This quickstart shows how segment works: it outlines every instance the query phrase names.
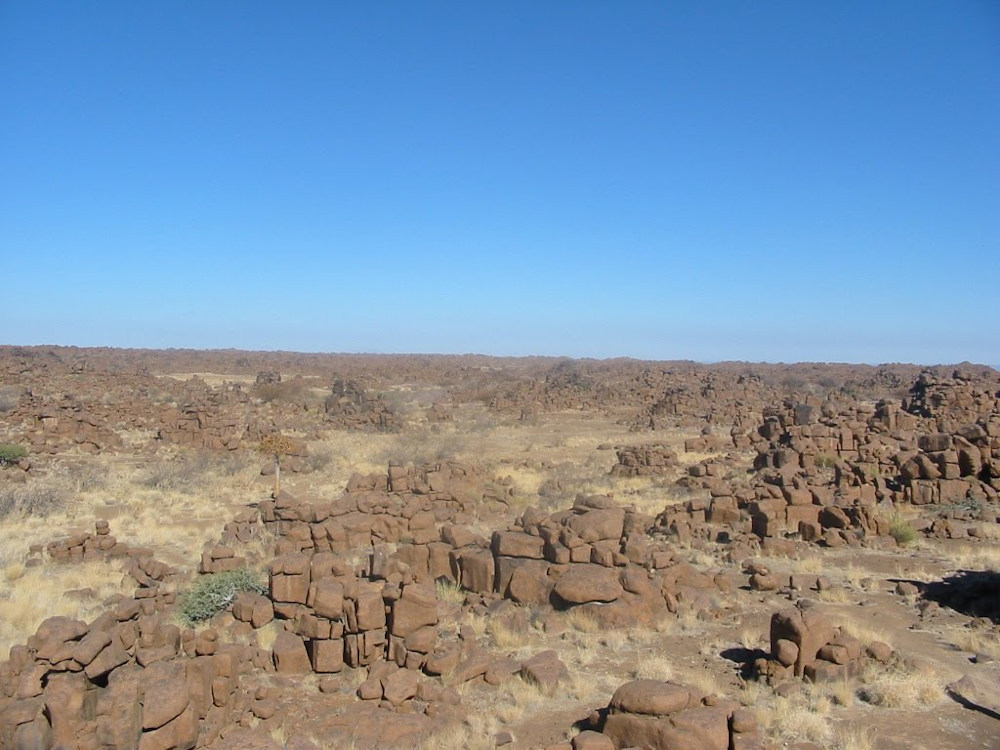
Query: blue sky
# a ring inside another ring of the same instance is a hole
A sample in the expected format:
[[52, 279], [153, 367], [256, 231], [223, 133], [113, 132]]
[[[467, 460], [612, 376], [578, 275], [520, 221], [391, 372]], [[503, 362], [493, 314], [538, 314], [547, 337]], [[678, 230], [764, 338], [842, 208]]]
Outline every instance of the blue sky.
[[0, 301], [5, 343], [371, 352], [466, 352], [701, 360], [1000, 363], [1000, 316], [996, 300], [1000, 253], [1000, 5], [995, 2], [429, 2], [62, 2], [0, 1], [0, 249], [6, 273]]

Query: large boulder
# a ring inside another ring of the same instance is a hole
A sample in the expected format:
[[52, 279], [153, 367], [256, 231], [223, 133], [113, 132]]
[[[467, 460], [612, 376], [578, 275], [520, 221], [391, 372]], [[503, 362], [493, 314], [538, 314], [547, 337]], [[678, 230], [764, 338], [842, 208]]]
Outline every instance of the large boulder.
[[571, 566], [558, 580], [553, 590], [554, 595], [562, 604], [575, 605], [593, 602], [614, 602], [625, 592], [619, 580], [619, 575], [616, 569], [593, 564], [578, 564]]

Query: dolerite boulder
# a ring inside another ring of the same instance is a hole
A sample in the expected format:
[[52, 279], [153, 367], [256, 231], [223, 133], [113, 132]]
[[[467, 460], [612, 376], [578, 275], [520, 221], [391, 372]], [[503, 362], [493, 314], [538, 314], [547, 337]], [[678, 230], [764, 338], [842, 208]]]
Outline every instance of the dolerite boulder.
[[641, 679], [623, 684], [617, 689], [612, 698], [610, 706], [613, 711], [628, 713], [661, 716], [683, 710], [693, 705], [691, 692], [688, 688], [674, 683], [649, 679]]
[[395, 602], [392, 612], [391, 635], [399, 637], [405, 637], [422, 627], [436, 625], [438, 618], [436, 592], [432, 586], [424, 584], [411, 584], [403, 587], [400, 599]]
[[302, 674], [311, 672], [311, 664], [303, 640], [298, 636], [285, 630], [280, 632], [275, 640], [272, 650], [274, 663], [277, 672], [289, 674]]
[[527, 680], [535, 684], [545, 692], [552, 693], [561, 681], [568, 679], [569, 674], [565, 665], [558, 657], [557, 653], [553, 650], [548, 650], [539, 653], [527, 660], [521, 665], [520, 674]]
[[554, 595], [560, 603], [570, 606], [595, 602], [609, 603], [617, 600], [624, 591], [619, 579], [619, 572], [615, 569], [593, 564], [580, 564], [571, 566], [558, 580], [553, 590]]
[[609, 508], [591, 509], [584, 506], [579, 510], [586, 511], [579, 515], [575, 515], [567, 519], [566, 526], [587, 543], [592, 543], [604, 540], [610, 540], [617, 542], [622, 538], [626, 513], [624, 508], [614, 507]]
[[660, 750], [730, 750], [729, 711], [722, 707], [705, 705], [700, 694], [693, 690], [674, 683], [654, 680], [635, 680], [619, 687], [611, 700], [602, 732], [612, 739], [616, 747], [656, 748]]

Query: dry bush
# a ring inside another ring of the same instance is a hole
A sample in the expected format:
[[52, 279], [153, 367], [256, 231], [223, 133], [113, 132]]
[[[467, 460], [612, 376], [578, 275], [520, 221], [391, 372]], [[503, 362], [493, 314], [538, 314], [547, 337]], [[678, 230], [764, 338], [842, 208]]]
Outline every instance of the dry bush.
[[421, 750], [492, 750], [495, 746], [494, 737], [499, 727], [498, 719], [490, 712], [471, 712], [463, 721], [454, 723], [428, 737], [420, 746]]
[[652, 652], [643, 656], [639, 661], [632, 673], [635, 679], [650, 679], [666, 681], [673, 680], [676, 674], [674, 665], [671, 661], [669, 657], [661, 652]]
[[256, 384], [251, 388], [251, 393], [258, 399], [265, 404], [273, 402], [283, 403], [298, 404], [305, 402], [312, 395], [308, 383], [299, 377], [288, 381]]
[[891, 646], [893, 642], [887, 631], [882, 628], [864, 623], [849, 615], [841, 614], [833, 617], [833, 624], [838, 627], [846, 634], [857, 639], [863, 646], [867, 646], [876, 641], [885, 643]]
[[20, 387], [11, 385], [0, 386], [0, 413], [4, 413], [12, 411], [19, 406], [22, 390]]
[[954, 570], [972, 570], [991, 571], [1000, 573], [1000, 545], [981, 542], [979, 543], [962, 543], [937, 549], [936, 551]]
[[58, 512], [65, 506], [66, 496], [60, 489], [41, 485], [36, 481], [27, 484], [19, 485], [11, 485], [0, 487], [0, 519], [19, 517], [46, 517]]
[[195, 493], [204, 487], [210, 473], [217, 473], [223, 476], [230, 476], [235, 470], [238, 459], [225, 455], [214, 455], [203, 452], [185, 453], [156, 462], [141, 469], [136, 480], [140, 486], [151, 489], [189, 494]]

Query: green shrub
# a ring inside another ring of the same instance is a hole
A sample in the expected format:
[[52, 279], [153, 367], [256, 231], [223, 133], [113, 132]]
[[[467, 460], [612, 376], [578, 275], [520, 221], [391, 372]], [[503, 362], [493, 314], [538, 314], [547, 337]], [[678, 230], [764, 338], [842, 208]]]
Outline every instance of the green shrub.
[[16, 463], [27, 456], [27, 450], [22, 446], [15, 444], [0, 443], [0, 465], [11, 465]]
[[890, 518], [890, 535], [895, 539], [898, 544], [903, 545], [911, 543], [917, 539], [918, 533], [912, 523], [896, 512]]
[[191, 625], [207, 620], [226, 609], [234, 600], [239, 592], [252, 591], [263, 594], [267, 588], [253, 571], [246, 569], [204, 575], [198, 578], [192, 587], [181, 597], [180, 612], [183, 619]]

